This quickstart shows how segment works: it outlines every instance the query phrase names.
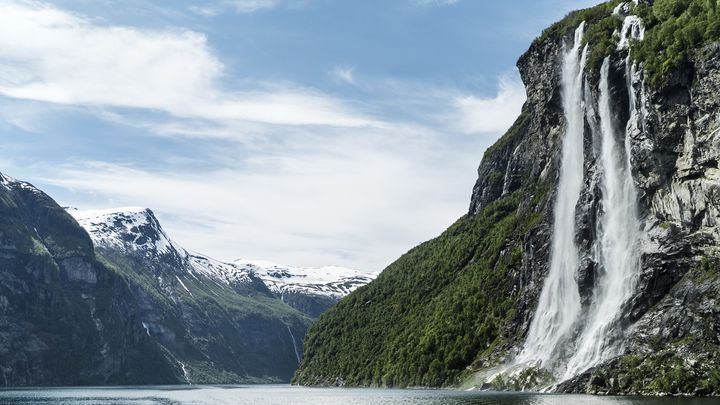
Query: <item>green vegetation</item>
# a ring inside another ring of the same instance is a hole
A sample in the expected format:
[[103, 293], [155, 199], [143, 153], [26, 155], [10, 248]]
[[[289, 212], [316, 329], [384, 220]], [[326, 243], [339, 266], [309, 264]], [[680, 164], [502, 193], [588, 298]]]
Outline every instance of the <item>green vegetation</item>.
[[634, 59], [643, 62], [648, 82], [652, 85], [662, 85], [671, 73], [686, 66], [697, 53], [707, 44], [720, 40], [720, 16], [717, 9], [717, 0], [656, 0], [652, 6], [642, 5], [635, 8], [633, 12], [642, 19], [646, 27], [645, 40], [634, 43], [631, 48], [631, 54]]
[[718, 270], [717, 260], [712, 259], [707, 257], [702, 257], [696, 266], [692, 270], [689, 275], [695, 282], [704, 282], [714, 280], [718, 277]]
[[671, 395], [692, 393], [696, 395], [717, 395], [720, 384], [720, 364], [717, 357], [685, 358], [679, 353], [686, 353], [694, 357], [694, 353], [717, 352], [718, 347], [710, 347], [698, 348], [698, 345], [708, 345], [696, 339], [684, 339], [670, 345], [662, 350], [646, 355], [625, 355], [607, 367], [594, 371], [587, 385], [590, 392], [650, 395]]
[[584, 21], [588, 25], [593, 25], [611, 16], [613, 8], [621, 2], [620, 0], [613, 0], [590, 8], [572, 11], [562, 19], [544, 30], [540, 36], [533, 42], [533, 46], [536, 46], [547, 41], [557, 41], [571, 33]]
[[[511, 145], [515, 145], [521, 141], [531, 120], [531, 114], [525, 109], [523, 109], [519, 117], [514, 121], [513, 125], [509, 128], [505, 134], [492, 145], [487, 148], [483, 156], [484, 159], [494, 155], [503, 150], [509, 149]], [[490, 174], [497, 176], [504, 177], [504, 173], [497, 171]]]
[[[186, 277], [177, 271], [181, 264], [159, 260], [149, 260], [143, 256], [137, 256], [110, 248], [96, 248], [98, 255], [103, 263], [114, 272], [121, 275], [137, 300], [152, 311], [151, 319], [157, 319], [165, 330], [159, 340], [174, 361], [182, 361], [193, 383], [228, 383], [276, 383], [290, 380], [297, 363], [294, 351], [282, 342], [288, 337], [288, 330], [292, 329], [299, 342], [310, 323], [310, 319], [264, 291], [257, 291], [252, 285], [229, 287], [203, 277]], [[188, 290], [179, 289], [169, 293], [166, 288], [158, 279], [172, 279], [176, 274], [183, 279], [183, 283]], [[274, 358], [269, 361], [270, 352]]]
[[[132, 316], [136, 310], [124, 285], [119, 278], [95, 260], [92, 244], [88, 236], [65, 211], [46, 195], [18, 184], [0, 188], [0, 234], [2, 254], [0, 258], [0, 294], [7, 303], [0, 324], [3, 334], [0, 349], [4, 371], [0, 385], [81, 385], [153, 383], [164, 384], [177, 382], [172, 368], [156, 345], [140, 333], [140, 326]], [[68, 276], [75, 269], [98, 277], [93, 283], [76, 282]]]
[[510, 291], [511, 278], [508, 273], [518, 268], [522, 257], [520, 242], [524, 235], [538, 223], [541, 216], [529, 209], [518, 209], [522, 198], [535, 194], [535, 203], [547, 197], [543, 191], [525, 189], [496, 201], [484, 208], [480, 214], [461, 218], [439, 237], [413, 249], [387, 268], [376, 281], [352, 294], [322, 316], [308, 334], [305, 355], [295, 381], [307, 384], [334, 384], [396, 386], [439, 386], [455, 384], [468, 365], [500, 339], [503, 326], [514, 314], [517, 298]]
[[[720, 40], [720, 15], [718, 9], [717, 0], [656, 0], [652, 5], [642, 4], [634, 7], [631, 13], [641, 18], [646, 29], [644, 40], [632, 42], [631, 55], [633, 60], [643, 63], [647, 82], [656, 87], [665, 84], [672, 73], [687, 66], [703, 49], [706, 45]], [[582, 21], [586, 22], [584, 43], [589, 45], [589, 52], [586, 66], [589, 71], [597, 71], [603, 59], [611, 54], [617, 46], [618, 38], [614, 33], [620, 29], [622, 22], [620, 17], [612, 15], [613, 8], [619, 4], [620, 0], [614, 0], [590, 8], [571, 12], [565, 18], [546, 29], [535, 41], [533, 47], [548, 41], [559, 41], [572, 33]]]
[[622, 19], [612, 14], [612, 10], [622, 1], [614, 0], [590, 8], [573, 11], [564, 18], [543, 31], [540, 37], [535, 40], [533, 47], [548, 40], [558, 41], [570, 34], [584, 21], [586, 24], [583, 45], [588, 45], [589, 51], [586, 64], [589, 70], [597, 71], [605, 57], [611, 54], [617, 45], [617, 39], [613, 35], [614, 31], [621, 29]]
[[[617, 394], [650, 395], [664, 394], [668, 395], [687, 394], [720, 396], [720, 347], [717, 342], [716, 315], [715, 311], [701, 312], [689, 308], [693, 314], [695, 326], [690, 333], [685, 333], [671, 340], [659, 334], [648, 336], [644, 343], [651, 350], [642, 353], [625, 355], [613, 362], [594, 371], [589, 379], [588, 386], [590, 392]], [[696, 303], [712, 301], [720, 294], [720, 275], [717, 271], [718, 258], [702, 257], [674, 288], [689, 289], [700, 293], [692, 299]], [[678, 296], [685, 295], [679, 291]], [[665, 328], [673, 328], [667, 324]]]
[[500, 374], [490, 383], [493, 389], [499, 391], [519, 391], [538, 390], [550, 386], [555, 380], [554, 375], [545, 369], [534, 367], [529, 367], [524, 369], [516, 375], [511, 376]]
[[[469, 367], [477, 366], [508, 339], [504, 334], [522, 300], [512, 289], [513, 273], [517, 271], [523, 259], [522, 239], [543, 220], [539, 208], [548, 198], [547, 184], [523, 181], [524, 188], [487, 204], [477, 215], [462, 217], [440, 236], [411, 250], [386, 269], [375, 282], [356, 291], [322, 316], [307, 334], [304, 357], [294, 381], [304, 384], [321, 384], [393, 386], [444, 386], [457, 384], [466, 374]], [[657, 0], [653, 6], [639, 4], [630, 11], [642, 18], [646, 29], [645, 40], [631, 43], [630, 57], [643, 64], [648, 85], [663, 86], [674, 72], [685, 67], [710, 43], [720, 38], [716, 0]], [[681, 393], [697, 387], [699, 394], [719, 386], [720, 358], [703, 358], [704, 363], [681, 358], [681, 353], [720, 353], [717, 347], [704, 346], [700, 340], [668, 342], [666, 337], [651, 336], [646, 343], [654, 354], [624, 357], [615, 364], [619, 370], [597, 370], [589, 384], [598, 388], [612, 386], [618, 391], [651, 393]], [[611, 12], [622, 1], [613, 0], [588, 9], [576, 11], [544, 31], [531, 47], [537, 49], [550, 43], [558, 44], [568, 39], [581, 22], [586, 21], [584, 44], [588, 46], [587, 70], [597, 72], [604, 58], [616, 51], [623, 19]], [[485, 152], [484, 160], [497, 158], [526, 136], [531, 117], [526, 109], [507, 134]], [[514, 380], [501, 378], [493, 382], [496, 388], [522, 389], [528, 385], [542, 385], [549, 376], [531, 368]], [[716, 282], [717, 262], [703, 260], [688, 276], [696, 282]], [[504, 170], [491, 171], [482, 178], [487, 191], [503, 186]], [[671, 223], [661, 223], [661, 229], [670, 229]], [[541, 58], [549, 53], [539, 52]]]

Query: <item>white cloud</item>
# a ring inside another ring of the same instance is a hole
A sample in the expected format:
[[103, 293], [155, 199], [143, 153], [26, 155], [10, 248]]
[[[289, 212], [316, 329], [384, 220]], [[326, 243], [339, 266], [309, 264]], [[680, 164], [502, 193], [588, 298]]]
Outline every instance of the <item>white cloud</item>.
[[331, 75], [336, 79], [347, 84], [353, 85], [357, 85], [354, 75], [354, 69], [347, 67], [337, 67], [331, 71]]
[[0, 83], [0, 93], [8, 97], [62, 104], [138, 108], [163, 111], [178, 117], [195, 118], [217, 121], [245, 121], [285, 125], [324, 125], [349, 127], [372, 125], [372, 120], [350, 112], [342, 102], [307, 89], [275, 85], [269, 85], [244, 91], [227, 91], [221, 88], [223, 65], [208, 46], [204, 34], [185, 30], [153, 30], [130, 27], [101, 25], [88, 18], [69, 13], [40, 2], [0, 0]]
[[485, 98], [469, 95], [457, 97], [454, 102], [457, 109], [457, 125], [464, 133], [499, 133], [507, 130], [517, 117], [526, 98], [525, 88], [519, 80], [506, 76], [501, 78], [497, 95], [492, 98]]
[[[155, 209], [177, 240], [189, 248], [227, 259], [242, 255], [299, 265], [341, 264], [370, 271], [379, 270], [415, 244], [437, 235], [466, 210], [478, 162], [484, 148], [512, 122], [525, 96], [517, 81], [502, 79], [497, 96], [485, 98], [419, 83], [363, 78], [361, 91], [374, 97], [356, 103], [331, 97], [313, 90], [288, 84], [256, 83], [249, 89], [229, 91], [222, 87], [223, 65], [200, 33], [184, 30], [153, 30], [108, 25], [37, 2], [0, 0], [0, 94], [17, 100], [17, 105], [4, 104], [0, 118], [29, 130], [42, 129], [43, 105], [88, 111], [109, 122], [138, 127], [165, 136], [205, 137], [209, 135], [243, 141], [223, 143], [223, 150], [199, 148], [191, 158], [211, 163], [215, 169], [199, 169], [191, 164], [173, 165], [152, 161], [153, 170], [118, 160], [134, 156], [111, 156], [115, 163], [72, 160], [63, 165], [39, 162], [33, 167], [3, 162], [10, 174], [46, 186], [60, 202], [86, 208], [118, 205], [143, 205]], [[358, 85], [352, 68], [341, 68], [331, 72], [338, 81]], [[157, 151], [161, 159], [188, 158], [169, 151]], [[393, 118], [382, 120], [364, 113], [364, 107]], [[487, 136], [465, 136], [477, 132]]]
[[435, 236], [466, 211], [479, 153], [473, 152], [483, 146], [476, 143], [462, 152], [446, 147], [438, 135], [408, 128], [390, 139], [385, 132], [318, 137], [261, 154], [242, 155], [228, 149], [213, 158], [219, 160], [237, 160], [220, 169], [201, 171], [186, 168], [162, 171], [134, 168], [130, 165], [88, 162], [43, 168], [34, 178], [41, 184], [73, 191], [59, 197], [62, 204], [79, 205], [84, 208], [119, 205], [143, 205], [154, 208], [174, 238], [186, 247], [226, 259], [246, 256], [302, 265], [338, 264], [370, 271], [380, 270], [415, 244]]

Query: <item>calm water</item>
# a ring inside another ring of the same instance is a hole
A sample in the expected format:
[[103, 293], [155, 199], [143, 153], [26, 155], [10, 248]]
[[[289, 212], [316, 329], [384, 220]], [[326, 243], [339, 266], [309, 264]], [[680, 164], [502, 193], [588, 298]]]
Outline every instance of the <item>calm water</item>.
[[45, 404], [84, 405], [129, 404], [134, 405], [215, 404], [260, 405], [266, 404], [331, 405], [364, 405], [369, 404], [392, 405], [551, 405], [559, 404], [582, 405], [707, 405], [720, 403], [718, 400], [659, 398], [614, 398], [583, 396], [553, 395], [474, 393], [452, 391], [430, 390], [331, 389], [282, 386], [224, 386], [220, 387], [202, 386], [203, 387], [79, 388], [13, 390], [0, 390], [0, 404]]

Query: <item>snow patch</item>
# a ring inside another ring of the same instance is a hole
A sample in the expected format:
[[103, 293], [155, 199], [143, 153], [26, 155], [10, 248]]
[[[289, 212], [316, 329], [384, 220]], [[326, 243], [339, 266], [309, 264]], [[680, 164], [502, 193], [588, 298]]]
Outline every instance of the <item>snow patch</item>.
[[81, 210], [73, 208], [66, 209], [90, 235], [95, 245], [107, 248], [123, 248], [161, 254], [169, 252], [173, 246], [171, 242], [159, 224], [151, 210], [139, 207], [124, 207], [115, 209], [93, 210]]
[[338, 266], [310, 267], [297, 267], [277, 264], [266, 261], [254, 260], [236, 260], [234, 264], [252, 271], [267, 285], [269, 289], [282, 297], [287, 293], [300, 293], [325, 296], [337, 299], [342, 298], [361, 286], [370, 283], [377, 275], [365, 273], [358, 270]]

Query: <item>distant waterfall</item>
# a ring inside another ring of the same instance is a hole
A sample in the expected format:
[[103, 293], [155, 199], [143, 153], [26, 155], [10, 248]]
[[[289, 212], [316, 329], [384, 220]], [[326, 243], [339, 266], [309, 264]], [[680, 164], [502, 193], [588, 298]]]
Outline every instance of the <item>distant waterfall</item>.
[[534, 363], [539, 366], [550, 366], [555, 359], [560, 344], [567, 339], [572, 332], [581, 309], [581, 304], [576, 277], [579, 262], [578, 249], [575, 243], [575, 214], [583, 183], [583, 166], [584, 104], [583, 91], [585, 62], [587, 53], [587, 46], [580, 52], [585, 24], [584, 22], [576, 29], [573, 46], [564, 54], [561, 83], [563, 111], [566, 119], [566, 127], [562, 147], [558, 189], [554, 209], [554, 217], [550, 267], [539, 300], [538, 306], [523, 349], [516, 360], [517, 364]]
[[297, 348], [297, 343], [295, 338], [289, 326], [285, 325], [290, 335], [293, 348], [298, 364], [299, 364], [301, 360], [301, 356]]
[[637, 193], [631, 173], [629, 135], [637, 120], [637, 113], [632, 85], [631, 68], [627, 70], [631, 113], [626, 128], [624, 148], [619, 146], [611, 107], [612, 103], [609, 82], [609, 58], [605, 58], [601, 68], [598, 106], [601, 134], [601, 150], [598, 164], [601, 171], [601, 210], [597, 223], [596, 258], [599, 269], [599, 279], [595, 287], [592, 304], [585, 327], [580, 335], [575, 354], [568, 362], [565, 377], [569, 378], [620, 353], [622, 331], [618, 329], [618, 321], [622, 315], [622, 308], [634, 293], [640, 267], [638, 250], [640, 222], [637, 213]]

